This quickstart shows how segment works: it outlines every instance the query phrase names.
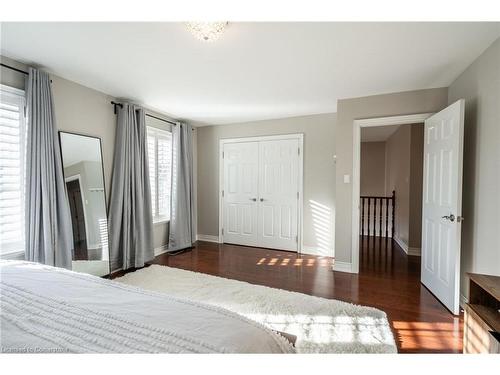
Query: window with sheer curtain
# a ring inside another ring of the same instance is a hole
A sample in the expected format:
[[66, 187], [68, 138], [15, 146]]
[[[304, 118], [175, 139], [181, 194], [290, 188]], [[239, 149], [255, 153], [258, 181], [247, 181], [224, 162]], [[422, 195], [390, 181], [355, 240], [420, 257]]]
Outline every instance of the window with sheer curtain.
[[172, 135], [170, 131], [164, 130], [151, 126], [147, 126], [148, 158], [152, 205], [153, 221], [155, 223], [165, 222], [170, 220], [171, 204], [171, 188], [172, 154]]
[[0, 256], [7, 258], [24, 252], [25, 243], [24, 216], [25, 190], [25, 159], [26, 137], [26, 123], [24, 114], [25, 102], [24, 91], [9, 87], [4, 85], [0, 85]]

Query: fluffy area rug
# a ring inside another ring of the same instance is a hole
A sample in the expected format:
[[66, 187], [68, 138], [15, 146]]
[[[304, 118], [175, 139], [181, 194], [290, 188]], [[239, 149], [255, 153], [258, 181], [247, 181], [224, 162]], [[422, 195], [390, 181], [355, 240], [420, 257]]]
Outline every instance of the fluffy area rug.
[[396, 353], [397, 348], [385, 313], [375, 308], [360, 306], [336, 300], [327, 299], [248, 283], [164, 266], [153, 265], [115, 279], [115, 281], [175, 296], [222, 307], [259, 322], [270, 328], [297, 336], [296, 349], [298, 353]]

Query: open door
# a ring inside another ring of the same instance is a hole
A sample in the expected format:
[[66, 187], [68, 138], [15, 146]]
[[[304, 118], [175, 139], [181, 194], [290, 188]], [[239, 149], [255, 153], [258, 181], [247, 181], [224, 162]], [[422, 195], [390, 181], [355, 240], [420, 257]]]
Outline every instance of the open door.
[[462, 195], [463, 142], [464, 120], [464, 109], [465, 101], [461, 99], [448, 107], [425, 120], [424, 166], [423, 191], [423, 213], [421, 281], [454, 315], [459, 314], [460, 254]]

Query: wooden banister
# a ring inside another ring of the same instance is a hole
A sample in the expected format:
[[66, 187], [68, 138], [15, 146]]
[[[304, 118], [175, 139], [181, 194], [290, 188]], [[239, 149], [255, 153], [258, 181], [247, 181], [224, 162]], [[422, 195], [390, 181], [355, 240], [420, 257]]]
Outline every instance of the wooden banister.
[[392, 238], [394, 236], [395, 220], [395, 192], [394, 190], [390, 196], [360, 196], [361, 204], [361, 216], [360, 225], [361, 227], [360, 234], [370, 236], [370, 235], [382, 237], [384, 233], [387, 238], [389, 234], [389, 223], [390, 225], [390, 234]]

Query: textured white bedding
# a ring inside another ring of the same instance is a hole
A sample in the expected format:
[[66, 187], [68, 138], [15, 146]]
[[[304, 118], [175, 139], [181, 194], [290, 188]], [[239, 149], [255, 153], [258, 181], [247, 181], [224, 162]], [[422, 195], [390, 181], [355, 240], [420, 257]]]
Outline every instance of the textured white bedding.
[[224, 309], [145, 290], [88, 275], [28, 262], [12, 261], [0, 261], [1, 313], [0, 348], [2, 352], [141, 353], [293, 353], [294, 349], [284, 338], [260, 324]]

